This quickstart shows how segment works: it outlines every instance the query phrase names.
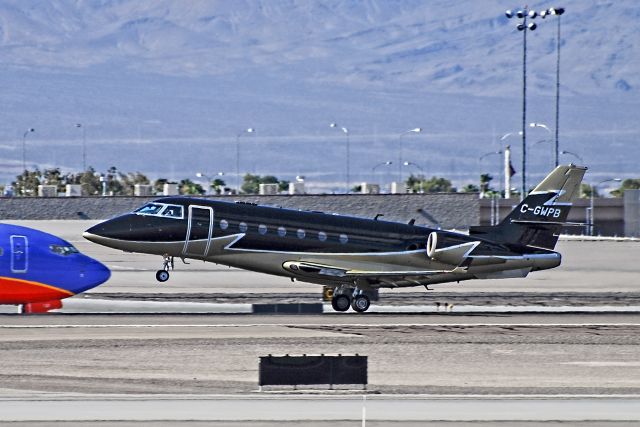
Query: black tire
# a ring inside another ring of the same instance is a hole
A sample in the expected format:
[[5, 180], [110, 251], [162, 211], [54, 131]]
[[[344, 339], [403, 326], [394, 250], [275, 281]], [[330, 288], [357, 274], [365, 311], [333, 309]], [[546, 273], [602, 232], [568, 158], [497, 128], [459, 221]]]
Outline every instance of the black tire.
[[349, 309], [351, 302], [348, 296], [344, 294], [333, 295], [335, 296], [332, 299], [332, 307], [335, 311], [342, 312], [346, 311]]
[[168, 271], [164, 270], [158, 270], [156, 273], [156, 277], [157, 281], [161, 282], [165, 282], [169, 279], [169, 275]]
[[351, 303], [351, 307], [352, 307], [354, 311], [361, 313], [366, 311], [369, 309], [370, 305], [370, 298], [363, 294], [360, 295], [356, 296]]

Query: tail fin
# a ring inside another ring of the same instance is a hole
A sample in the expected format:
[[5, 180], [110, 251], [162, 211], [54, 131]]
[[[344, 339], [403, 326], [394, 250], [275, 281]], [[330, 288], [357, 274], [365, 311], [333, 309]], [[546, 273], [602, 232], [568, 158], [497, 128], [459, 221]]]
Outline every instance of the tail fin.
[[471, 227], [470, 234], [500, 243], [522, 246], [532, 246], [547, 249], [553, 249], [558, 239], [558, 233], [566, 222], [572, 203], [573, 198], [578, 195], [581, 182], [587, 168], [573, 165], [562, 165], [557, 167], [498, 225], [493, 227]]

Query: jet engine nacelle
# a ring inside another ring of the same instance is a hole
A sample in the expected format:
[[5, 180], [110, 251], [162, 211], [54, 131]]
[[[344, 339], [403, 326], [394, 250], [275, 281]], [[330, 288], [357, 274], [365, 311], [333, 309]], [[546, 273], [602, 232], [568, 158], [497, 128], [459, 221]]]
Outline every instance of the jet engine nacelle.
[[27, 303], [20, 306], [20, 312], [24, 314], [46, 313], [51, 310], [58, 309], [62, 308], [62, 300], [53, 300], [51, 301], [37, 302]]
[[428, 237], [426, 248], [427, 254], [428, 257], [437, 262], [456, 266], [460, 266], [468, 257], [470, 253], [480, 242], [469, 242], [438, 249], [439, 239], [437, 232], [432, 232]]
[[428, 257], [433, 259], [434, 257], [438, 241], [438, 237], [437, 232], [433, 232], [429, 234], [426, 247]]

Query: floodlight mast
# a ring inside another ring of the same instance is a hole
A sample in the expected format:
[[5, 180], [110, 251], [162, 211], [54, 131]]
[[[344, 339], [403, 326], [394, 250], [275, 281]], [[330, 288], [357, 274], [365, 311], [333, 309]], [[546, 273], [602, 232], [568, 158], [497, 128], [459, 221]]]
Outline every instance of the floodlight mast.
[[521, 200], [523, 200], [526, 194], [526, 108], [526, 69], [527, 35], [527, 31], [534, 31], [538, 26], [533, 22], [528, 22], [528, 19], [535, 19], [538, 15], [536, 11], [528, 9], [528, 7], [518, 10], [514, 13], [511, 9], [505, 12], [505, 16], [510, 19], [516, 17], [522, 21], [515, 27], [523, 33], [523, 79], [522, 90], [523, 96], [522, 119], [522, 175]]
[[556, 95], [555, 100], [556, 104], [555, 117], [555, 166], [558, 166], [559, 162], [559, 110], [560, 88], [560, 58], [561, 36], [561, 16], [566, 10], [562, 7], [553, 7], [540, 13], [540, 17], [544, 19], [548, 16], [557, 16], [557, 45], [556, 50], [557, 54], [556, 63]]

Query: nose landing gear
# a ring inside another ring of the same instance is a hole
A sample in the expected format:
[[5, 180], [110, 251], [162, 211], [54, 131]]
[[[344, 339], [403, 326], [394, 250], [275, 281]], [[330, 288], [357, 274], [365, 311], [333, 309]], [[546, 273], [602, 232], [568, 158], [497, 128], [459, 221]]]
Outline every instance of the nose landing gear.
[[156, 279], [160, 282], [166, 282], [170, 277], [169, 273], [169, 269], [174, 270], [174, 257], [164, 254], [163, 257], [163, 269], [156, 271]]

